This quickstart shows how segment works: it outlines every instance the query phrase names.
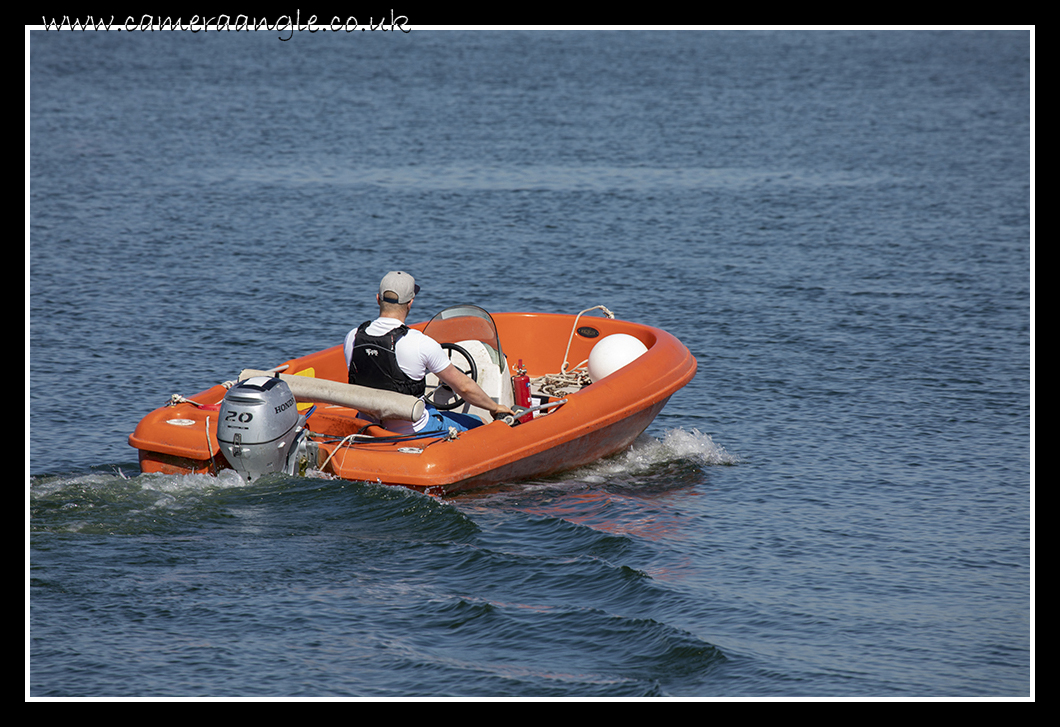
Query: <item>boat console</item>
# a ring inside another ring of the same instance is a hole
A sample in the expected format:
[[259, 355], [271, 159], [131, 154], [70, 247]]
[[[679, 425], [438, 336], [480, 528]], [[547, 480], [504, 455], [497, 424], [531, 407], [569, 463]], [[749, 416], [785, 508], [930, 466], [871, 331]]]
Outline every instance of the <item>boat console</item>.
[[[447, 351], [454, 366], [474, 380], [496, 402], [511, 407], [514, 403], [511, 375], [493, 319], [487, 311], [475, 305], [457, 305], [444, 309], [432, 318], [423, 329], [424, 334], [434, 339]], [[475, 415], [487, 422], [491, 421], [490, 413], [466, 402], [429, 372], [426, 378], [426, 400], [438, 409]]]

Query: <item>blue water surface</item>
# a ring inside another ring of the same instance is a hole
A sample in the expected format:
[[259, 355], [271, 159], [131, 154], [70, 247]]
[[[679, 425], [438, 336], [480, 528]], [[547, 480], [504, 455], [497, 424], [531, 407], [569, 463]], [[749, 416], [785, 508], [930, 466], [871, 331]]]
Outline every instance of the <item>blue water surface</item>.
[[[674, 31], [414, 30], [409, 33], [246, 33], [29, 31], [28, 36], [27, 446], [28, 572], [27, 697], [603, 697], [1022, 698], [1033, 697], [1031, 32], [1026, 30]], [[594, 305], [674, 333], [697, 356], [699, 371], [629, 451], [575, 472], [443, 499], [368, 483], [279, 476], [247, 486], [235, 477], [141, 475], [127, 437], [141, 417], [176, 393], [191, 395], [237, 374], [340, 343], [347, 330], [373, 315], [375, 287], [389, 269], [408, 269], [422, 286], [411, 319], [466, 301], [492, 309], [576, 313]]]

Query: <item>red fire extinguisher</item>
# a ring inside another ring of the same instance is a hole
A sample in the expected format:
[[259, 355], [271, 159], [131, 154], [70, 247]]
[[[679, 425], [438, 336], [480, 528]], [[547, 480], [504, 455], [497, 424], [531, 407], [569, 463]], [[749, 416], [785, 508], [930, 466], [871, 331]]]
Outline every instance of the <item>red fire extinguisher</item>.
[[[530, 381], [526, 370], [521, 359], [520, 359], [516, 370], [516, 374], [513, 378], [514, 396], [516, 406], [531, 407]], [[520, 423], [525, 423], [533, 420], [533, 414], [531, 413], [519, 417]]]

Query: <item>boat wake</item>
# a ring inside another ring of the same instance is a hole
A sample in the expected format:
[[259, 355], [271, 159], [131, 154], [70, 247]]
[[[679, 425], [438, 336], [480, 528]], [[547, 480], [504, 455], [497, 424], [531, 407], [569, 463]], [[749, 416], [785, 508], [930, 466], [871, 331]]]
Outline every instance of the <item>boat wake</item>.
[[[41, 510], [52, 510], [64, 513], [65, 529], [79, 530], [85, 527], [94, 531], [95, 518], [116, 508], [126, 517], [136, 512], [148, 518], [163, 513], [189, 509], [197, 510], [219, 493], [248, 489], [259, 493], [309, 480], [332, 479], [330, 475], [314, 472], [301, 479], [277, 475], [262, 487], [251, 487], [230, 469], [214, 475], [199, 474], [175, 475], [127, 473], [116, 467], [110, 474], [99, 472], [74, 475], [35, 476], [30, 478], [30, 506], [39, 515]], [[499, 486], [502, 490], [517, 484], [520, 491], [571, 484], [595, 486], [600, 485], [639, 488], [656, 486], [666, 488], [693, 483], [702, 480], [704, 467], [739, 464], [740, 459], [713, 441], [712, 437], [697, 430], [672, 429], [665, 432], [661, 439], [644, 433], [626, 450], [603, 460], [539, 480]], [[92, 512], [86, 520], [80, 517]]]
[[668, 461], [679, 459], [691, 460], [703, 465], [734, 465], [740, 463], [740, 458], [727, 452], [722, 446], [715, 443], [710, 435], [701, 433], [697, 428], [690, 431], [680, 429], [666, 430], [662, 440], [643, 436], [635, 443], [628, 454], [645, 455], [649, 458], [654, 457]]
[[711, 436], [696, 430], [673, 429], [665, 432], [661, 438], [642, 433], [626, 450], [596, 462], [543, 478], [514, 482], [456, 495], [452, 500], [503, 503], [513, 499], [524, 504], [523, 497], [550, 497], [559, 493], [582, 492], [589, 490], [635, 493], [659, 492], [698, 485], [705, 479], [707, 469], [714, 466], [738, 465], [742, 460], [714, 442]]
[[722, 446], [715, 443], [710, 435], [694, 430], [673, 429], [666, 431], [661, 440], [643, 433], [627, 450], [610, 457], [566, 473], [563, 478], [569, 480], [574, 479], [590, 483], [647, 477], [684, 472], [699, 472], [703, 466], [736, 465], [741, 461], [738, 457], [727, 452]]

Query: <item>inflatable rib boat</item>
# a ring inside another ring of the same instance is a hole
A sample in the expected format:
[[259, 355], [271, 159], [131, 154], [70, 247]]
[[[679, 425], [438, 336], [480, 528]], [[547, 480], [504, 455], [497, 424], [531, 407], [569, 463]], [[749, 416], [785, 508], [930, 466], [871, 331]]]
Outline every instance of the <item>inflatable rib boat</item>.
[[342, 345], [291, 360], [269, 371], [243, 370], [237, 382], [225, 382], [191, 397], [178, 396], [144, 417], [129, 438], [144, 473], [189, 474], [234, 469], [248, 482], [274, 472], [303, 474], [312, 469], [341, 479], [399, 485], [440, 495], [545, 475], [580, 466], [623, 450], [652, 422], [673, 394], [692, 380], [698, 364], [687, 348], [672, 335], [657, 328], [607, 317], [556, 314], [506, 313], [492, 315], [473, 305], [447, 308], [426, 323], [412, 325], [443, 344], [455, 366], [474, 378], [493, 399], [516, 410], [518, 417], [494, 421], [428, 375], [426, 400], [439, 409], [481, 415], [488, 424], [466, 431], [430, 427], [413, 435], [396, 435], [374, 423], [384, 419], [417, 420], [423, 411], [424, 399], [349, 385]]

